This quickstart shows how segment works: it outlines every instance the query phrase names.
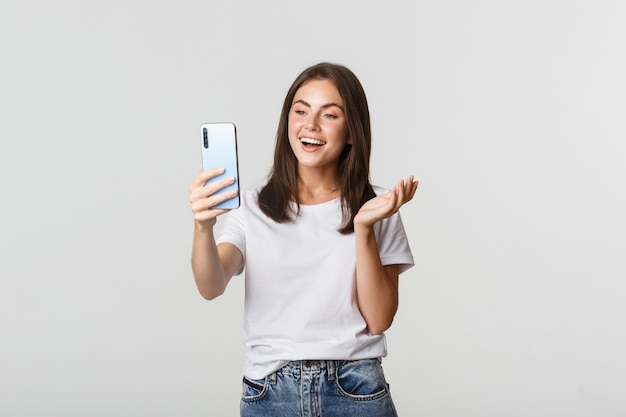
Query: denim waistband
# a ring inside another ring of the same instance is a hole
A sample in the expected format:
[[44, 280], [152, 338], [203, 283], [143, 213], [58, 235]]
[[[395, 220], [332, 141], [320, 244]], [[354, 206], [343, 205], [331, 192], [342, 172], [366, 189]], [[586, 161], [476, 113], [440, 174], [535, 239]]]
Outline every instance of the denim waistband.
[[297, 360], [295, 361], [291, 361], [276, 372], [286, 375], [299, 376], [305, 373], [310, 374], [319, 373], [326, 371], [328, 379], [331, 380], [335, 378], [337, 368], [350, 361], [344, 360]]

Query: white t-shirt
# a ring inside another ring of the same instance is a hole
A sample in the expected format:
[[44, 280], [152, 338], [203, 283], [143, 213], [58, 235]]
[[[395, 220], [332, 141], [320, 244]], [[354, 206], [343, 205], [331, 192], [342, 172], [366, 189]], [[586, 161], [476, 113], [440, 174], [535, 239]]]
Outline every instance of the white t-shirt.
[[[245, 271], [244, 343], [249, 347], [244, 375], [258, 380], [279, 369], [291, 360], [352, 360], [385, 357], [386, 343], [384, 335], [371, 335], [357, 305], [356, 288], [356, 251], [354, 234], [345, 235], [338, 232], [342, 221], [341, 203], [339, 199], [316, 205], [300, 205], [300, 214], [295, 222], [277, 223], [263, 213], [257, 203], [258, 190], [242, 192], [241, 207], [227, 214], [223, 230], [217, 242], [229, 242], [238, 247], [244, 257]], [[413, 258], [399, 213], [375, 224], [375, 232], [383, 265], [399, 264], [401, 273], [414, 265]], [[387, 191], [375, 186], [374, 191], [379, 194]]]

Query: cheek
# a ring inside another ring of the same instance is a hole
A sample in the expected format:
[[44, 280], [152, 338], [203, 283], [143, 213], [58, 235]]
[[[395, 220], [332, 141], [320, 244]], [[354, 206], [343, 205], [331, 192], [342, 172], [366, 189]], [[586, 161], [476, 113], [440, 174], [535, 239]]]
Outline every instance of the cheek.
[[348, 131], [347, 126], [343, 125], [337, 129], [337, 133], [338, 137], [341, 137], [346, 143], [350, 143], [352, 142], [350, 138], [348, 136]]
[[297, 136], [298, 133], [300, 129], [297, 124], [290, 120], [289, 120], [287, 129], [288, 135], [290, 140]]
[[290, 120], [288, 124], [287, 130], [288, 136], [290, 141], [297, 137], [300, 129], [297, 123], [293, 122]]
[[294, 127], [300, 124], [301, 124], [301, 122], [295, 113], [291, 112], [290, 112], [287, 119], [288, 125], [289, 128]]

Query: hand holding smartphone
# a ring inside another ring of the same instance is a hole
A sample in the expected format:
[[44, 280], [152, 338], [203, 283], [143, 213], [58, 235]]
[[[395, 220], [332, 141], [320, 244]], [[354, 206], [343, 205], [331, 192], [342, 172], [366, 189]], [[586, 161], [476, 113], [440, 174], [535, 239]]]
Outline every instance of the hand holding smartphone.
[[232, 190], [236, 190], [238, 195], [211, 208], [232, 209], [238, 208], [240, 204], [239, 193], [239, 183], [238, 160], [236, 132], [236, 128], [234, 124], [229, 122], [221, 122], [217, 123], [203, 123], [201, 126], [202, 166], [204, 170], [217, 167], [224, 167], [224, 173], [207, 181], [205, 185], [212, 182], [225, 177], [235, 177], [235, 182], [219, 191], [220, 193]]

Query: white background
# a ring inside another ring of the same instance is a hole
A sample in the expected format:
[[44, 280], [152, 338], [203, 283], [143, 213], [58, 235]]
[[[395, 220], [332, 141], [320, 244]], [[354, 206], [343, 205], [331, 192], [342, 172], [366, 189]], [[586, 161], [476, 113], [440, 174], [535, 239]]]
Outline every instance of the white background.
[[0, 6], [0, 339], [0, 416], [233, 416], [237, 414], [244, 353], [241, 338], [243, 280], [235, 278], [223, 298], [207, 303], [196, 291], [189, 265], [192, 226], [187, 187], [200, 168], [199, 124], [208, 121], [234, 121], [238, 126], [242, 185], [248, 189], [263, 181], [270, 167], [280, 105], [289, 85], [304, 67], [325, 60], [346, 64], [359, 76], [369, 97], [374, 134], [372, 180], [385, 187], [412, 173], [420, 179], [418, 194], [402, 211], [417, 265], [401, 277], [401, 308], [388, 335], [389, 355], [383, 363], [401, 416], [457, 417], [626, 416], [626, 268], [625, 264], [626, 4], [622, 0], [462, 1], [198, 1], [157, 2], [144, 0], [79, 1], [3, 0]]

